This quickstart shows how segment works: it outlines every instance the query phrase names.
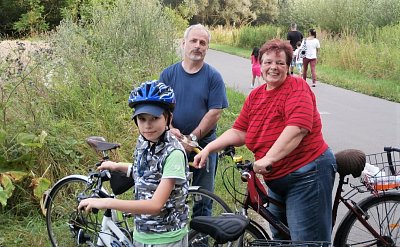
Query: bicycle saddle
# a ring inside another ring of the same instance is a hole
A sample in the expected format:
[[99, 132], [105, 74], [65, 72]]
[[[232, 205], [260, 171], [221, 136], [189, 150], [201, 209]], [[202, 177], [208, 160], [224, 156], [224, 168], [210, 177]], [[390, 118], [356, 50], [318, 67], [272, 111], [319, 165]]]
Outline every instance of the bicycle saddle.
[[335, 154], [338, 172], [341, 176], [345, 176], [351, 174], [355, 178], [360, 176], [365, 166], [366, 160], [366, 154], [360, 150], [354, 149], [346, 149]]
[[105, 138], [96, 136], [91, 136], [86, 139], [86, 142], [93, 148], [97, 151], [106, 151], [118, 148], [120, 147], [120, 144], [106, 142]]
[[213, 217], [215, 216], [197, 216], [192, 219], [190, 223], [190, 228], [199, 232], [206, 234], [214, 239], [219, 244], [224, 244], [230, 241], [237, 240], [244, 232], [250, 221], [248, 218], [242, 215], [228, 214], [222, 214], [224, 215]]

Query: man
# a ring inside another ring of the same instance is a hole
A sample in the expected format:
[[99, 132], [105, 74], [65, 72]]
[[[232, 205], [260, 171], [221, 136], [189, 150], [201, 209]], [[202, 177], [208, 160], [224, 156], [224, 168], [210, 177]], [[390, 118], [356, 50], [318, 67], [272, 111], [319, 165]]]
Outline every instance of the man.
[[[287, 36], [287, 40], [289, 40], [291, 45], [293, 49], [294, 52], [298, 46], [296, 45], [298, 41], [302, 41], [303, 37], [302, 33], [298, 31], [297, 30], [297, 25], [296, 23], [292, 23], [291, 25], [291, 29], [288, 33]], [[295, 60], [291, 62], [290, 69], [291, 74], [293, 74], [293, 70], [295, 66]]]
[[[225, 85], [219, 72], [204, 61], [205, 56], [208, 49], [211, 36], [208, 30], [202, 24], [197, 24], [188, 27], [184, 34], [184, 38], [182, 42], [183, 56], [183, 60], [170, 66], [163, 71], [160, 76], [160, 81], [173, 88], [176, 96], [176, 106], [174, 111], [171, 132], [180, 139], [185, 135], [190, 137], [191, 141], [198, 141], [201, 147], [205, 146], [210, 142], [216, 139], [216, 131], [217, 123], [221, 116], [223, 109], [228, 107]], [[209, 157], [209, 162], [208, 169], [192, 169], [193, 175], [192, 185], [198, 186], [202, 186], [210, 191], [214, 191], [214, 181], [217, 163], [217, 153], [212, 153]], [[193, 215], [211, 215], [212, 204], [208, 201], [204, 201], [194, 206]], [[189, 161], [192, 161], [194, 156], [193, 148], [187, 145], [183, 145], [188, 155]]]

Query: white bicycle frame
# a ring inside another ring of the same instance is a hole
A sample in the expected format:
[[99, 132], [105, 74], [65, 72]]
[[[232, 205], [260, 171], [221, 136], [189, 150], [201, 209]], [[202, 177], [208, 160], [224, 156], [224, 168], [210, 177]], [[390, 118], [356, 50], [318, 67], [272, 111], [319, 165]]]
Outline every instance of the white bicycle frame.
[[101, 230], [99, 233], [99, 236], [97, 242], [97, 246], [118, 247], [134, 247], [133, 243], [131, 242], [119, 228], [115, 223], [112, 218], [112, 216], [106, 216], [107, 213], [113, 212], [112, 210], [108, 209], [107, 209], [105, 214], [103, 216]]

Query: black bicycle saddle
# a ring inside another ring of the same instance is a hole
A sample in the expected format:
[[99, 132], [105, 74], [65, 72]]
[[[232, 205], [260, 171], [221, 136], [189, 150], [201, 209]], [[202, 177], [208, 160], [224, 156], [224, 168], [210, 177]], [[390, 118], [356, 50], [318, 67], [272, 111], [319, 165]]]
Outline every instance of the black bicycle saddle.
[[242, 215], [228, 214], [224, 214], [220, 216], [197, 216], [192, 219], [190, 223], [190, 228], [196, 231], [206, 234], [216, 240], [217, 244], [224, 244], [230, 241], [237, 240], [244, 232], [250, 221], [248, 218]]

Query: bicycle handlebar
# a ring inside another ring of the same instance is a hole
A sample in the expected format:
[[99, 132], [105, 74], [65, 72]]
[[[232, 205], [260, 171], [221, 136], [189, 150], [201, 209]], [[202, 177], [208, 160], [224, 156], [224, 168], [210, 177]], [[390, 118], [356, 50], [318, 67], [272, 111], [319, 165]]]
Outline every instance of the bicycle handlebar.
[[[242, 156], [236, 156], [235, 147], [233, 146], [229, 146], [219, 153], [219, 158], [222, 158], [226, 156], [230, 156], [235, 163], [236, 168], [240, 170], [241, 170], [241, 180], [246, 183], [250, 175], [250, 172], [254, 172], [253, 167], [254, 163], [252, 161], [246, 160], [243, 162]], [[268, 173], [272, 171], [272, 166], [267, 166], [266, 168], [266, 172]]]
[[400, 152], [400, 148], [390, 147], [384, 147], [384, 151], [386, 152], [390, 152], [395, 151], [396, 152]]

